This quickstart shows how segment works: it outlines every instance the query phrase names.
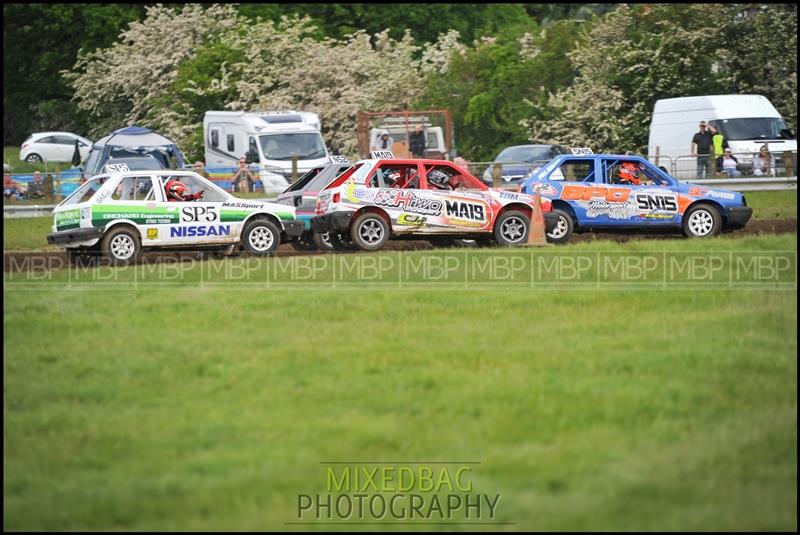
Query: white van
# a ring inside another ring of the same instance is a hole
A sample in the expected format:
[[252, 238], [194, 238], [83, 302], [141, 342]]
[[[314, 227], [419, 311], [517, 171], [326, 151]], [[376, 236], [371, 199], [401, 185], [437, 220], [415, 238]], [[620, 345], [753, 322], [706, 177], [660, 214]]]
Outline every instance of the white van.
[[796, 139], [779, 113], [767, 98], [761, 95], [712, 95], [663, 99], [656, 101], [651, 122], [647, 156], [652, 160], [659, 156], [658, 164], [667, 167], [678, 179], [693, 178], [696, 173], [696, 160], [690, 157], [692, 137], [698, 132], [699, 121], [705, 121], [721, 132], [746, 173], [752, 165], [752, 158], [766, 142], [770, 151], [777, 157], [779, 172], [784, 168], [783, 151], [793, 151], [794, 171], [796, 173]]
[[260, 177], [266, 189], [280, 187], [281, 191], [286, 187], [292, 172], [292, 155], [298, 155], [298, 177], [312, 168], [330, 163], [328, 150], [321, 135], [319, 117], [316, 113], [289, 111], [238, 112], [226, 111], [206, 111], [203, 122], [206, 166], [211, 167], [217, 166], [236, 167], [241, 156], [258, 166]]

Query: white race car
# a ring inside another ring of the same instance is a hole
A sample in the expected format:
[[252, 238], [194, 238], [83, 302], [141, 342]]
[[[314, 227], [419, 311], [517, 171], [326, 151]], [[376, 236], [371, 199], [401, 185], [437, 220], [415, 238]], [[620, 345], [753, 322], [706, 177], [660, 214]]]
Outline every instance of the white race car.
[[[303, 232], [303, 222], [295, 220], [295, 208], [268, 202], [236, 198], [195, 172], [171, 170], [129, 171], [124, 165], [107, 173], [95, 176], [81, 185], [54, 209], [53, 233], [48, 235], [48, 243], [64, 247], [73, 261], [81, 266], [100, 254], [109, 257], [113, 264], [126, 264], [134, 262], [143, 250], [156, 249], [223, 249], [231, 253], [238, 245], [253, 255], [266, 255], [277, 249], [281, 241], [293, 240]], [[176, 180], [186, 186], [186, 198], [195, 197], [190, 201], [169, 201], [165, 188], [169, 182]]]

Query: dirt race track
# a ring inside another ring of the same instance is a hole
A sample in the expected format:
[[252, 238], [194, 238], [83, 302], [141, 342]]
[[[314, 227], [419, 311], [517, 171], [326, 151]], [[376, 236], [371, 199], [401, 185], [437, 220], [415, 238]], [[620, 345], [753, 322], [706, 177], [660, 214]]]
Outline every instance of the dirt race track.
[[[4, 251], [4, 272], [15, 272], [23, 270], [43, 271], [71, 267], [66, 252], [19, 251]], [[764, 234], [780, 234], [797, 232], [797, 218], [763, 219], [749, 222], [745, 228], [726, 235], [740, 237]], [[617, 233], [605, 232], [601, 233], [587, 232], [573, 235], [569, 243], [586, 242], [600, 239], [609, 240], [621, 243], [633, 240], [652, 239], [666, 240], [671, 239], [684, 239], [679, 233]], [[191, 259], [202, 259], [205, 253], [193, 251], [185, 252], [147, 252], [141, 255], [139, 263], [173, 262]], [[398, 240], [389, 242], [383, 250], [396, 251], [429, 250], [434, 248], [427, 240]], [[310, 252], [299, 252], [287, 244], [282, 244], [274, 255], [280, 257], [304, 256], [326, 254], [318, 251]]]

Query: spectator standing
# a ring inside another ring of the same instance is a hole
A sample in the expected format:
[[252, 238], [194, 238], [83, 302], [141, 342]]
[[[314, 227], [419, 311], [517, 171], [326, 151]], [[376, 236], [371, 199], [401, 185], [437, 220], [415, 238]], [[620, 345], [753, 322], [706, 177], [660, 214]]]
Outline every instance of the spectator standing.
[[234, 186], [234, 191], [244, 192], [242, 191], [252, 192], [253, 184], [255, 183], [256, 179], [255, 175], [250, 171], [244, 158], [240, 158], [239, 162], [239, 166], [232, 178], [233, 188]]
[[741, 172], [739, 171], [738, 160], [734, 157], [730, 148], [726, 148], [722, 156], [717, 159], [717, 170], [718, 172], [727, 174], [730, 178], [741, 177]]
[[373, 150], [391, 150], [394, 143], [393, 139], [389, 134], [387, 130], [384, 130], [374, 146]]
[[753, 164], [753, 171], [754, 175], [759, 176], [769, 175], [774, 177], [776, 174], [776, 168], [775, 157], [770, 153], [766, 144], [765, 144], [760, 147], [759, 153], [754, 157]]
[[409, 135], [409, 147], [413, 157], [416, 158], [424, 158], [426, 147], [426, 137], [423, 125], [417, 124], [414, 132]]
[[33, 175], [33, 181], [28, 187], [28, 197], [41, 199], [45, 197], [44, 185], [42, 182], [41, 174], [39, 171], [35, 171]]
[[209, 174], [208, 173], [205, 169], [204, 164], [202, 161], [197, 161], [196, 163], [195, 161], [193, 168], [196, 173], [205, 178], [210, 180]]
[[724, 135], [717, 130], [714, 126], [708, 125], [708, 128], [712, 135], [712, 144], [714, 148], [714, 157], [718, 158], [724, 155], [724, 149], [729, 148], [727, 141], [724, 137]]
[[697, 158], [697, 179], [703, 179], [708, 178], [710, 167], [709, 157], [713, 140], [712, 135], [708, 129], [705, 121], [701, 121], [699, 125], [699, 131], [693, 136], [691, 146], [691, 156]]

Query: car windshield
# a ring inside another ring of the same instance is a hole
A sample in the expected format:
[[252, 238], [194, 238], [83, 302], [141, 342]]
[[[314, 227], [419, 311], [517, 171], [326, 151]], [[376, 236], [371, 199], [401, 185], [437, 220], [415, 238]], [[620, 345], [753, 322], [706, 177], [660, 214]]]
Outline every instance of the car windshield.
[[511, 147], [503, 150], [497, 158], [496, 162], [524, 162], [531, 163], [538, 160], [547, 160], [551, 158], [551, 150], [550, 146], [535, 146], [531, 147]]
[[296, 154], [300, 160], [323, 158], [327, 155], [321, 134], [315, 132], [313, 133], [293, 133], [260, 135], [259, 140], [262, 151], [266, 159], [271, 160], [291, 160], [293, 154]]
[[716, 121], [710, 121], [711, 125], [719, 128], [724, 137], [729, 141], [773, 139], [784, 139], [780, 132], [788, 127], [782, 118], [741, 118], [739, 119], [727, 119]]
[[102, 185], [103, 179], [94, 178], [85, 182], [85, 183], [81, 185], [58, 206], [64, 206], [78, 204], [90, 200]]

